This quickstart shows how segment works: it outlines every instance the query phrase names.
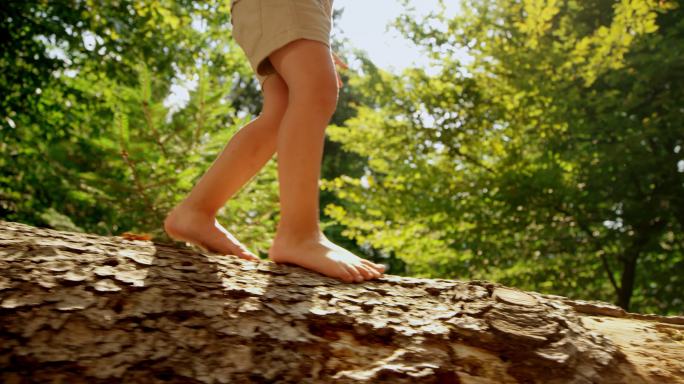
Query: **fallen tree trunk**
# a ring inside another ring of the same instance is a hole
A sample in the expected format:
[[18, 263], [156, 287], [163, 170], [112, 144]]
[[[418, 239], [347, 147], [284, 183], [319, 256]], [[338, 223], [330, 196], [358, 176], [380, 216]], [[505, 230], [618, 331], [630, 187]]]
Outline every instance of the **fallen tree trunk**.
[[684, 383], [684, 318], [631, 314], [607, 303], [575, 301], [566, 298], [520, 291], [485, 281], [468, 282], [391, 276], [362, 284], [345, 284], [299, 268], [266, 262], [254, 263], [231, 257], [200, 253], [153, 242], [59, 231], [0, 221], [0, 380], [4, 383], [40, 382], [45, 383], [244, 383], [277, 382], [314, 383], [507, 383], [524, 382], [547, 383]]

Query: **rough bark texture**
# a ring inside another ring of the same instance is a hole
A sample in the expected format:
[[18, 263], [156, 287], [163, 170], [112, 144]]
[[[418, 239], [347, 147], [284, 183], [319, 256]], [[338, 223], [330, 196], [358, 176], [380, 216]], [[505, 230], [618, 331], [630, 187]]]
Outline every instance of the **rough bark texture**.
[[153, 242], [58, 231], [0, 221], [0, 380], [4, 383], [264, 383], [410, 383], [684, 383], [684, 318], [632, 314], [606, 303], [579, 301], [531, 292], [523, 292], [484, 281], [461, 281], [391, 277], [361, 284], [344, 284], [299, 268], [264, 262], [258, 264], [231, 257], [196, 252]]

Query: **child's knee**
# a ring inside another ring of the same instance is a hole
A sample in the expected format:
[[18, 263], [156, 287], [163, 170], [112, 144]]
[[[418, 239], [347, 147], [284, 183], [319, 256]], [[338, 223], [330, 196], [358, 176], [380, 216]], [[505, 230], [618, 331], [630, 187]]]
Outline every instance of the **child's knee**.
[[338, 100], [338, 91], [336, 86], [332, 87], [316, 88], [300, 91], [299, 94], [292, 95], [291, 102], [296, 103], [300, 103], [315, 111], [323, 113], [324, 112], [332, 115], [336, 109]]
[[297, 86], [290, 86], [289, 98], [290, 102], [306, 104], [311, 108], [321, 112], [326, 111], [332, 114], [336, 109], [339, 97], [339, 89], [337, 83], [337, 79], [334, 75], [322, 74], [311, 75], [311, 77]]

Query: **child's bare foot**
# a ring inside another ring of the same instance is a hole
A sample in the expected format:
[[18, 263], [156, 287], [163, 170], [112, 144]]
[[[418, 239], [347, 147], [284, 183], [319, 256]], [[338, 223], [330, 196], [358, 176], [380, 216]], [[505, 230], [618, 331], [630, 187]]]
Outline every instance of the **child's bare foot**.
[[291, 263], [346, 282], [360, 282], [377, 278], [383, 275], [385, 266], [361, 258], [328, 240], [322, 234], [319, 239], [312, 239], [305, 241], [293, 241], [276, 237], [269, 251], [269, 258], [275, 262], [282, 263]]
[[227, 255], [227, 254], [234, 255], [247, 260], [259, 261], [258, 257], [248, 250], [212, 216], [206, 214], [185, 205], [182, 202], [169, 213], [164, 222], [164, 228], [167, 234], [175, 240], [188, 242], [206, 249], [211, 252]]

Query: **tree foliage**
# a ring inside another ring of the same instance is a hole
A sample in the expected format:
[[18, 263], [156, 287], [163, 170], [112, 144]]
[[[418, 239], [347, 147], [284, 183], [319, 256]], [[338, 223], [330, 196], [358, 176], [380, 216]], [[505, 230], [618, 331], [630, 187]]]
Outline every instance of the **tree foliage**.
[[[259, 104], [250, 69], [230, 36], [228, 4], [222, 1], [194, 2], [149, 0], [106, 2], [57, 1], [10, 2], [3, 5], [4, 33], [10, 36], [1, 62], [3, 95], [2, 147], [0, 190], [2, 216], [7, 219], [106, 234], [120, 233], [125, 230], [145, 231], [162, 237], [161, 222], [165, 215], [190, 189], [236, 130], [251, 120]], [[272, 163], [220, 214], [225, 218], [231, 215], [232, 231], [244, 231], [239, 222], [260, 222], [241, 238], [257, 249], [267, 249], [266, 231], [275, 227], [273, 212], [277, 203], [276, 165]], [[182, 101], [183, 85], [191, 90]]]
[[348, 150], [368, 158], [368, 167], [363, 178], [337, 177], [325, 185], [336, 192], [343, 202], [325, 207], [330, 216], [350, 227], [343, 233], [393, 254], [408, 263], [410, 273], [432, 276], [490, 279], [541, 291], [615, 301], [625, 308], [661, 312], [682, 312], [684, 190], [682, 65], [684, 18], [676, 1], [601, 1], [597, 2], [525, 0], [520, 2], [477, 0], [463, 2], [462, 12], [450, 19], [440, 12], [421, 19], [403, 14], [394, 25], [426, 51], [441, 70], [433, 76], [420, 69], [409, 69], [397, 77], [368, 66], [366, 75], [351, 82], [377, 100], [377, 105], [360, 106], [357, 116], [328, 132]]
[[[437, 72], [412, 67], [397, 75], [378, 69], [363, 52], [346, 48], [354, 42], [335, 40], [334, 51], [357, 59], [361, 70], [345, 72], [337, 110], [327, 131], [321, 197], [322, 228], [334, 241], [356, 252], [390, 262], [392, 273], [467, 279], [488, 279], [522, 288], [583, 298], [610, 300], [633, 310], [666, 313], [683, 312], [684, 146], [684, 18], [678, 1], [632, 0], [583, 2], [570, 0], [466, 0], [454, 17], [443, 11], [421, 18], [411, 14], [406, 0], [407, 11], [392, 24], [434, 61]], [[230, 35], [229, 1], [152, 0], [72, 1], [29, 0], [0, 3], [0, 138], [0, 218], [105, 235], [137, 230], [162, 238], [161, 222], [170, 208], [186, 195], [234, 133], [261, 111], [261, 95], [246, 59]], [[264, 255], [279, 218], [275, 159], [221, 210], [219, 218], [250, 248]]]

